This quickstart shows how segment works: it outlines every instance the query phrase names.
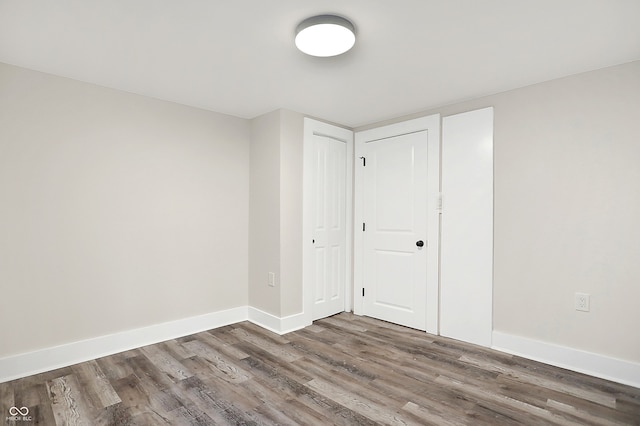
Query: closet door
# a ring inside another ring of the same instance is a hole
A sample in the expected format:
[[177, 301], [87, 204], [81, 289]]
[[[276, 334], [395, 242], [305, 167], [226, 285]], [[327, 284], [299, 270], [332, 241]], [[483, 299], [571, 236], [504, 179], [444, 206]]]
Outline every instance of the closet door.
[[366, 167], [364, 167], [364, 251], [363, 285], [364, 293], [364, 314], [376, 318], [426, 331], [427, 247], [427, 153], [428, 131], [423, 131], [367, 142], [365, 148]]
[[309, 322], [345, 311], [350, 303], [347, 291], [351, 286], [352, 183], [353, 133], [348, 130], [305, 118], [304, 157], [304, 204], [303, 233], [304, 243], [303, 247], [305, 308]]
[[356, 133], [356, 227], [356, 252], [354, 273], [356, 286], [361, 293], [355, 292], [355, 313], [369, 316], [437, 334], [438, 308], [438, 243], [439, 135], [439, 116], [435, 115]]

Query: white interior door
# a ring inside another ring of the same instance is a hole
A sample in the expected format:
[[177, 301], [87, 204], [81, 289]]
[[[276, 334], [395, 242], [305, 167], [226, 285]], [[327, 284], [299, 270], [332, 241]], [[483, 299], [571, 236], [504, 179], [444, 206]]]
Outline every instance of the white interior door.
[[352, 169], [352, 150], [353, 132], [308, 119], [305, 122], [305, 186], [306, 208], [304, 229], [305, 249], [303, 255], [305, 259], [304, 268], [305, 285], [308, 301], [304, 307], [311, 311], [311, 320], [322, 318], [344, 311], [347, 306], [346, 288], [351, 285], [351, 239]]
[[346, 143], [327, 136], [314, 135], [312, 145], [315, 168], [313, 179], [314, 203], [314, 223], [312, 240], [315, 266], [314, 277], [314, 292], [313, 319], [319, 319], [343, 311], [345, 307], [346, 255], [346, 212], [345, 208], [346, 164]]
[[426, 187], [427, 161], [427, 135], [424, 131], [370, 142], [366, 144], [364, 156], [367, 162], [364, 168], [365, 193], [364, 244], [365, 255], [364, 282], [364, 311], [367, 315], [419, 329], [426, 330], [426, 280], [427, 264], [425, 243], [426, 237], [427, 191]]
[[433, 116], [361, 133], [356, 136], [358, 151], [357, 156], [362, 157], [357, 165], [358, 204], [362, 207], [356, 215], [362, 224], [356, 268], [362, 294], [361, 308], [359, 313], [421, 330], [437, 330], [437, 311], [438, 307], [437, 286], [438, 219], [437, 204], [439, 180], [439, 133], [438, 129], [439, 119]]

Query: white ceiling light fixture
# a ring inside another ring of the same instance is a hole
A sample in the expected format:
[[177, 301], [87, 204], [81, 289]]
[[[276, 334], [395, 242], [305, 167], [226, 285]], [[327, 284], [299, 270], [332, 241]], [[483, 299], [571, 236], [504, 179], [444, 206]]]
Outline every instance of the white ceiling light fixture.
[[295, 43], [298, 49], [309, 55], [319, 57], [327, 57], [336, 56], [344, 53], [351, 49], [355, 43], [355, 29], [352, 23], [348, 20], [339, 16], [331, 15], [320, 15], [306, 19], [300, 23], [296, 29]]

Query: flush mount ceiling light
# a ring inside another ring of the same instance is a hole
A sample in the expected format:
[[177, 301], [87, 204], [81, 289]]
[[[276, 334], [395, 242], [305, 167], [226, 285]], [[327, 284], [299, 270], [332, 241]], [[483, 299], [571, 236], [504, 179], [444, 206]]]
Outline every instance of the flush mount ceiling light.
[[348, 19], [333, 15], [320, 15], [306, 19], [299, 24], [296, 30], [295, 44], [299, 50], [311, 56], [324, 57], [336, 56], [346, 52], [352, 48], [355, 43], [355, 29], [352, 23]]

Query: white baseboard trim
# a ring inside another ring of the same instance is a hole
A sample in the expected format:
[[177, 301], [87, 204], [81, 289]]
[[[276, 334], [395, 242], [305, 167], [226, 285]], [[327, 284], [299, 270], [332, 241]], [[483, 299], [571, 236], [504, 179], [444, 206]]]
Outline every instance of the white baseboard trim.
[[248, 310], [246, 306], [236, 308], [140, 328], [94, 338], [7, 357], [0, 359], [0, 383], [68, 366], [125, 351], [156, 343], [247, 320], [248, 316]]
[[611, 357], [527, 338], [500, 332], [494, 330], [493, 337], [492, 349], [508, 353], [585, 374], [640, 388], [640, 364]]
[[284, 334], [299, 330], [311, 325], [313, 324], [307, 318], [303, 311], [302, 313], [296, 314], [281, 318], [281, 334]]
[[311, 324], [306, 319], [304, 313], [301, 313], [281, 318], [265, 312], [253, 307], [248, 307], [248, 320], [253, 323], [270, 331], [280, 335], [301, 329]]
[[231, 309], [169, 322], [121, 332], [11, 356], [0, 359], [0, 383], [60, 368], [149, 345], [248, 320], [255, 324], [280, 335], [301, 329], [310, 324], [303, 313], [281, 318], [252, 307], [244, 306]]

